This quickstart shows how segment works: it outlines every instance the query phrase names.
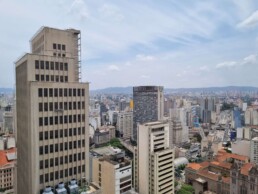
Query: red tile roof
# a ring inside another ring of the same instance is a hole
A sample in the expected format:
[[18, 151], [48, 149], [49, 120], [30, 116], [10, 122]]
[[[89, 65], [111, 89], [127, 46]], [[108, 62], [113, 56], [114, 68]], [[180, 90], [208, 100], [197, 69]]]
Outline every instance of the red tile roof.
[[9, 153], [15, 153], [16, 152], [16, 148], [12, 148], [8, 150], [0, 150], [0, 167], [1, 167], [7, 164], [12, 163], [14, 162], [12, 161], [8, 161], [7, 158], [6, 154]]

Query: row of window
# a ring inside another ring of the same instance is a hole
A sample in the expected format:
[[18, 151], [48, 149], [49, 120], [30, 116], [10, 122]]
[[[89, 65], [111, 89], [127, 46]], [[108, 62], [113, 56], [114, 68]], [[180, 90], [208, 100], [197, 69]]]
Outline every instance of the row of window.
[[81, 165], [83, 166], [73, 167], [72, 167], [68, 169], [57, 171], [45, 174], [45, 177], [44, 175], [40, 175], [39, 180], [40, 178], [40, 184], [44, 183], [45, 181], [45, 183], [50, 181], [61, 179], [65, 177], [76, 175], [75, 176], [78, 174], [86, 172], [85, 171], [85, 165]]
[[[80, 134], [84, 135], [85, 133], [85, 127], [80, 127], [78, 128], [69, 128], [69, 130], [67, 129], [45, 131], [43, 132], [39, 132], [39, 140], [42, 141], [40, 140], [56, 139], [66, 137], [68, 137], [68, 134], [70, 138], [71, 136], [82, 135]], [[69, 134], [68, 133], [69, 131]]]
[[68, 88], [70, 89], [64, 88], [38, 88], [38, 96], [41, 97], [63, 97], [63, 96], [65, 97], [70, 96], [68, 97], [75, 96], [73, 97], [80, 96], [85, 96], [85, 89], [77, 88]]
[[84, 110], [85, 108], [85, 103], [84, 101], [80, 102], [82, 101], [78, 101], [76, 102], [52, 102], [46, 103], [48, 102], [43, 103], [39, 103], [39, 112], [47, 111], [62, 110], [82, 110], [80, 109]]
[[54, 75], [56, 76], [52, 75], [42, 75], [36, 74], [35, 76], [35, 80], [38, 81], [45, 81], [60, 82], [68, 82], [68, 76], [62, 76]]
[[44, 160], [41, 160], [39, 164], [40, 169], [52, 168], [50, 167], [52, 167], [61, 165], [71, 163], [78, 161], [85, 160], [85, 152], [81, 152], [83, 153], [70, 154], [68, 157], [68, 155], [63, 157], [56, 157], [55, 159], [53, 158], [48, 159]]
[[55, 144], [53, 144], [42, 146], [39, 147], [39, 153], [40, 155], [52, 153], [66, 150], [70, 150], [74, 149], [81, 148], [85, 147], [85, 140], [83, 139], [81, 140], [75, 141], [71, 141], [58, 144], [58, 143], [54, 145]]
[[40, 117], [39, 120], [39, 126], [41, 126], [56, 125], [61, 124], [74, 123], [81, 122], [85, 122], [85, 114], [80, 115], [80, 114], [76, 115], [68, 115], [62, 116], [64, 115], [59, 116], [45, 117]]
[[40, 60], [35, 60], [35, 69], [40, 69], [45, 70], [43, 69], [50, 70], [55, 70], [68, 71], [68, 63], [64, 62], [61, 62], [47, 61], [42, 60], [38, 61]]
[[53, 43], [53, 49], [56, 49], [65, 51], [66, 49], [66, 45], [61, 44]]

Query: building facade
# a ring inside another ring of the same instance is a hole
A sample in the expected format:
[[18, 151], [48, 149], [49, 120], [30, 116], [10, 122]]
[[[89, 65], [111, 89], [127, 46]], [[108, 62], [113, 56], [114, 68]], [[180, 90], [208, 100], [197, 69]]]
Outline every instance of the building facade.
[[133, 114], [133, 130], [132, 139], [136, 141], [137, 141], [137, 124], [142, 124], [146, 122], [150, 122], [154, 121], [161, 120], [163, 119], [164, 109], [164, 100], [163, 87], [161, 86], [139, 86], [133, 88], [133, 99], [134, 103]]
[[139, 193], [152, 194], [160, 194], [167, 193], [174, 194], [174, 149], [170, 148], [169, 143], [169, 123], [165, 122], [151, 122], [143, 124], [138, 126], [139, 127], [138, 134], [138, 138], [137, 153], [135, 157], [137, 162], [135, 162], [135, 172], [134, 174], [135, 188]]
[[31, 53], [26, 54], [17, 60], [16, 65], [16, 96], [17, 118], [17, 149], [18, 153], [17, 162], [17, 194], [38, 194], [43, 192], [44, 188], [51, 186], [57, 193], [56, 185], [62, 186], [62, 183], [69, 183], [72, 179], [79, 180], [83, 178], [89, 179], [88, 158], [89, 149], [88, 118], [89, 84], [80, 82], [80, 54], [81, 50], [80, 39], [80, 31], [74, 29], [60, 30], [47, 27], [42, 27], [30, 41], [31, 45]]
[[250, 161], [253, 163], [258, 164], [258, 137], [253, 137], [255, 138], [251, 139], [250, 144]]
[[119, 112], [118, 114], [116, 127], [119, 132], [119, 133], [121, 137], [126, 139], [130, 139], [130, 138], [132, 134], [133, 128], [133, 112], [131, 111], [122, 111], [124, 112]]

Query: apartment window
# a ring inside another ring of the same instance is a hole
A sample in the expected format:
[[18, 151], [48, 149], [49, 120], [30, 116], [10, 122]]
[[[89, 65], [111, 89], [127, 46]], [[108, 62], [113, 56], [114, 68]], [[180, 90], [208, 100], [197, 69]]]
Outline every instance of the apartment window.
[[78, 161], [82, 160], [81, 159], [81, 153], [78, 153]]
[[86, 90], [82, 89], [82, 96], [85, 96], [85, 91]]
[[60, 170], [60, 177], [62, 180], [63, 176], [63, 170]]
[[58, 162], [59, 158], [57, 156], [55, 159], [55, 166], [58, 166], [59, 164], [59, 160]]
[[60, 124], [63, 124], [63, 116], [61, 116], [59, 117], [60, 121], [59, 120]]
[[35, 60], [35, 69], [39, 69], [39, 61], [37, 60]]
[[53, 111], [53, 102], [50, 102], [49, 105], [49, 110], [52, 111]]
[[82, 134], [85, 134], [85, 127], [82, 127]]
[[57, 75], [54, 77], [56, 78], [56, 82], [59, 82], [59, 76]]
[[63, 95], [63, 89], [61, 88], [59, 88], [59, 97], [62, 97]]
[[53, 97], [53, 89], [51, 88], [49, 88], [49, 97]]
[[55, 110], [58, 110], [58, 102], [54, 102], [54, 106]]
[[69, 176], [72, 176], [72, 168], [69, 168]]
[[78, 108], [80, 111], [81, 107], [81, 102], [79, 100], [78, 104]]
[[54, 179], [54, 173], [52, 171], [50, 174], [50, 181], [53, 181]]
[[81, 96], [81, 89], [77, 89], [77, 96]]
[[76, 94], [76, 89], [73, 89], [73, 95], [75, 98]]
[[65, 82], [68, 82], [68, 76], [65, 76]]
[[44, 88], [44, 97], [48, 97], [48, 88]]
[[69, 115], [69, 123], [72, 123], [72, 115]]
[[42, 155], [43, 155], [43, 146], [40, 146], [39, 149], [39, 154]]
[[48, 117], [44, 117], [44, 125], [47, 126], [48, 124]]
[[77, 134], [77, 128], [73, 128], [73, 135], [76, 136]]
[[78, 166], [78, 172], [80, 175], [81, 171], [81, 166]]
[[43, 170], [43, 160], [41, 160], [39, 165], [41, 170], [42, 168]]
[[53, 56], [56, 56], [56, 53], [54, 51]]
[[39, 140], [43, 140], [43, 132], [39, 132]]
[[72, 128], [69, 128], [69, 135], [71, 138], [72, 134]]
[[62, 53], [62, 57], [65, 57], [67, 55], [63, 54]]
[[44, 181], [43, 175], [40, 175], [39, 180], [40, 178], [40, 183], [41, 185]]
[[65, 88], [64, 91], [64, 96], [67, 97], [67, 88]]
[[61, 50], [61, 44], [58, 44], [58, 50]]
[[40, 88], [38, 90], [38, 96], [41, 97], [43, 96], [43, 90], [44, 89]]
[[42, 112], [43, 110], [43, 103], [39, 103], [39, 112]]
[[65, 142], [65, 150], [68, 150], [68, 144], [69, 143]]
[[60, 76], [60, 82], [64, 82], [64, 77], [62, 76]]
[[69, 102], [69, 110], [72, 110], [72, 102]]
[[65, 159], [65, 164], [69, 163], [68, 162], [68, 156], [66, 154]]
[[[44, 111], [48, 111], [48, 103], [44, 103]], [[41, 104], [42, 104], [42, 103], [41, 102]]]
[[65, 169], [65, 177], [68, 177], [68, 169]]
[[81, 122], [81, 115], [78, 115], [78, 122]]
[[85, 170], [85, 165], [82, 165], [82, 171], [84, 174]]
[[54, 75], [51, 75], [51, 81], [54, 82]]
[[73, 161], [73, 157], [71, 153], [69, 156], [69, 163], [72, 163]]
[[55, 116], [55, 124], [58, 124], [58, 116]]
[[81, 148], [81, 140], [78, 140], [78, 148]]
[[68, 63], [64, 63], [64, 70], [67, 71], [68, 71]]
[[59, 70], [59, 63], [57, 62], [55, 62], [55, 70]]
[[85, 147], [85, 140], [83, 138], [82, 143], [82, 147]]
[[54, 96], [57, 97], [58, 97], [58, 89], [56, 87], [54, 90]]
[[66, 50], [66, 46], [64, 45], [62, 45], [62, 50], [65, 51]]
[[49, 81], [49, 75], [46, 75], [46, 81]]
[[44, 139], [47, 140], [48, 140], [48, 131], [45, 131], [44, 134]]
[[59, 144], [55, 144], [55, 152], [58, 152]]
[[52, 157], [50, 160], [50, 167], [53, 167], [54, 165], [54, 159]]
[[86, 159], [85, 158], [85, 152], [82, 152], [82, 160]]
[[45, 64], [46, 66], [46, 70], [49, 70], [49, 61], [44, 62], [47, 64]]
[[49, 162], [47, 158], [45, 161], [45, 168], [48, 168], [49, 164], [48, 162]]
[[54, 70], [54, 62], [51, 61], [50, 64], [50, 69], [53, 70]]
[[45, 152], [43, 153], [48, 154], [48, 145], [46, 145], [45, 148]]
[[60, 143], [59, 147], [60, 145], [60, 151], [63, 151], [63, 143]]
[[77, 116], [75, 115], [73, 115], [73, 122], [76, 123], [77, 121]]
[[67, 137], [68, 135], [68, 129], [64, 129], [64, 136]]
[[49, 117], [49, 125], [53, 125], [53, 117]]
[[67, 110], [68, 107], [66, 106], [68, 105], [67, 102], [64, 102], [64, 110]]
[[57, 181], [58, 177], [58, 171], [55, 171], [55, 178]]
[[35, 76], [35, 80], [38, 81], [39, 81], [39, 74], [36, 74]]
[[69, 89], [69, 97], [73, 96], [72, 95], [72, 89]]
[[77, 148], [77, 141], [74, 141], [73, 144], [73, 148]]
[[51, 129], [50, 134], [50, 139], [53, 139], [53, 131]]
[[56, 49], [56, 44], [54, 42], [53, 47], [53, 49]]
[[82, 105], [82, 109], [85, 109], [85, 102], [83, 100]]
[[40, 61], [40, 69], [44, 69], [44, 61]]
[[50, 146], [50, 153], [53, 153], [54, 151], [54, 147], [52, 143]]
[[74, 174], [77, 174], [77, 167], [74, 167]]
[[39, 126], [43, 126], [43, 118], [41, 116], [39, 119]]
[[45, 79], [44, 75], [41, 75], [41, 81], [45, 81]]
[[73, 149], [72, 145], [72, 141], [70, 141], [69, 144], [69, 150]]
[[58, 138], [58, 130], [55, 130], [55, 138]]
[[75, 102], [73, 102], [73, 109], [76, 110], [77, 106], [76, 108], [77, 103]]
[[67, 124], [68, 122], [68, 116], [66, 114], [64, 117], [64, 123]]
[[63, 64], [64, 63], [60, 62], [60, 70], [63, 70]]

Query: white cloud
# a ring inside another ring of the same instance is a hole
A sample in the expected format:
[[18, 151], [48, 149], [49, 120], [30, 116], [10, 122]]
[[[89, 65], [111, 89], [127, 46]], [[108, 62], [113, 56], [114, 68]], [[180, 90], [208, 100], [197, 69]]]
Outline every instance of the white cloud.
[[238, 27], [243, 28], [248, 27], [252, 27], [257, 25], [258, 23], [258, 10], [257, 10], [254, 12], [248, 17], [240, 23], [239, 22]]
[[206, 66], [201, 66], [199, 69], [202, 71], [209, 71], [209, 68]]
[[219, 68], [226, 68], [224, 67], [229, 68], [237, 66], [237, 62], [233, 61], [225, 61], [227, 62], [223, 62], [216, 65], [217, 70]]
[[116, 65], [110, 65], [109, 67], [108, 65], [108, 70], [113, 71], [119, 71], [121, 69]]
[[136, 57], [137, 60], [142, 61], [151, 61], [157, 59], [153, 56], [149, 55], [138, 54]]
[[243, 63], [244, 64], [253, 64], [257, 62], [257, 55], [253, 54], [250, 55], [244, 58]]

